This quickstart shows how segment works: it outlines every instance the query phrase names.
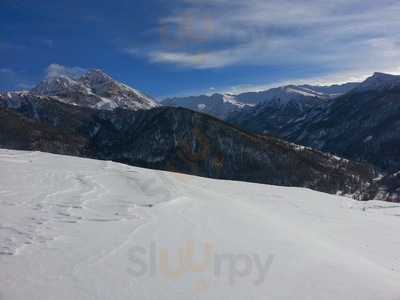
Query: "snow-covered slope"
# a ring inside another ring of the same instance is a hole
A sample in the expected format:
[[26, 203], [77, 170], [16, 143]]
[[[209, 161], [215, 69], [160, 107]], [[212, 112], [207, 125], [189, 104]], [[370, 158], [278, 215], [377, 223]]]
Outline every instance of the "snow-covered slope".
[[400, 225], [400, 206], [383, 202], [360, 202], [303, 189], [215, 180], [132, 167], [116, 163], [68, 157], [35, 152], [0, 151], [0, 299], [114, 299], [373, 299], [399, 299], [400, 293], [400, 238], [398, 232]]
[[76, 79], [63, 75], [47, 78], [30, 91], [35, 95], [50, 96], [54, 97], [58, 100], [68, 104], [100, 109], [112, 110], [118, 108], [133, 110], [150, 109], [159, 105], [156, 102], [139, 91], [112, 79], [111, 77], [100, 70], [96, 69], [89, 71], [80, 78]]

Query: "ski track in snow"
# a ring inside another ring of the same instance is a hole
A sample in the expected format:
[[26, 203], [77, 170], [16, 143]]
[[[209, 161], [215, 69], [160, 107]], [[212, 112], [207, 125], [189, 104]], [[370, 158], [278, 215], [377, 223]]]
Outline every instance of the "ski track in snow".
[[[376, 201], [362, 202], [299, 188], [289, 188], [209, 179], [132, 167], [112, 162], [84, 159], [34, 152], [0, 150], [0, 299], [222, 299], [400, 299], [400, 236], [400, 205]], [[173, 268], [177, 268], [177, 253], [189, 241], [195, 242], [196, 260], [201, 260], [202, 246], [207, 241], [217, 253], [240, 254], [259, 254], [263, 260], [271, 254], [274, 258], [266, 280], [259, 287], [253, 284], [255, 269], [248, 277], [238, 278], [234, 285], [230, 285], [228, 275], [216, 278], [210, 269], [203, 273], [189, 272], [178, 278], [165, 277], [159, 267], [155, 275], [132, 276], [128, 270], [134, 266], [128, 255], [132, 247], [139, 246], [148, 250], [152, 243], [159, 249], [168, 249]]]

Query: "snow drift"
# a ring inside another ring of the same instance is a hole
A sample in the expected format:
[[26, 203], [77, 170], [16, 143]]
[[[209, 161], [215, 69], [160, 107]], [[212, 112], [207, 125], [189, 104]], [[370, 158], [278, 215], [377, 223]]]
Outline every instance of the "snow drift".
[[400, 299], [400, 238], [398, 232], [400, 225], [400, 205], [378, 201], [361, 202], [304, 189], [217, 180], [126, 166], [122, 164], [34, 152], [0, 150], [0, 299], [260, 299]]

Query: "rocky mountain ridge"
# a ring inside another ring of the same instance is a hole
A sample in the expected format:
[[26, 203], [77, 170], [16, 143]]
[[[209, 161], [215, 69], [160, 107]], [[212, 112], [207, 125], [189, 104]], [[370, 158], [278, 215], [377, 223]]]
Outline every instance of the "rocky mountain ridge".
[[87, 72], [81, 77], [77, 79], [72, 78], [66, 75], [53, 76], [45, 79], [29, 92], [35, 95], [55, 97], [57, 100], [68, 104], [99, 109], [112, 110], [118, 108], [133, 110], [150, 109], [160, 105], [154, 100], [135, 89], [112, 79], [111, 77], [100, 70], [95, 69]]
[[219, 94], [182, 97], [169, 98], [162, 101], [162, 105], [187, 108], [196, 111], [206, 113], [221, 119], [229, 119], [233, 116], [242, 112], [248, 113], [248, 111], [257, 110], [264, 106], [271, 107], [275, 109], [285, 109], [286, 105], [290, 106], [297, 105], [301, 110], [303, 106], [308, 106], [312, 104], [317, 105], [339, 96], [357, 86], [357, 83], [349, 83], [341, 85], [324, 86], [302, 85], [288, 85], [257, 92], [248, 92], [235, 95], [233, 94]]

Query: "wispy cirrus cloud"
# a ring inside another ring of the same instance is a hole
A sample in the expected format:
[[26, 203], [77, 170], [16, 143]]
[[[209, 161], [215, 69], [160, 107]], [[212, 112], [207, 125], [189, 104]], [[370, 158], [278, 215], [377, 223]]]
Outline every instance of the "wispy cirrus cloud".
[[182, 66], [196, 68], [201, 69], [216, 68], [225, 66], [233, 63], [237, 57], [235, 58], [231, 50], [224, 50], [220, 51], [199, 53], [172, 52], [154, 51], [149, 54], [149, 60], [154, 63], [165, 63], [178, 64]]
[[312, 0], [265, 0], [180, 0], [182, 7], [160, 20], [160, 41], [148, 48], [145, 54], [150, 62], [168, 64], [195, 69], [206, 69], [242, 65], [287, 66], [306, 65], [321, 65], [341, 73], [358, 70], [360, 74], [374, 70], [390, 70], [399, 66], [400, 53], [399, 49], [400, 43], [400, 2], [391, 0], [338, 0], [334, 1]]

